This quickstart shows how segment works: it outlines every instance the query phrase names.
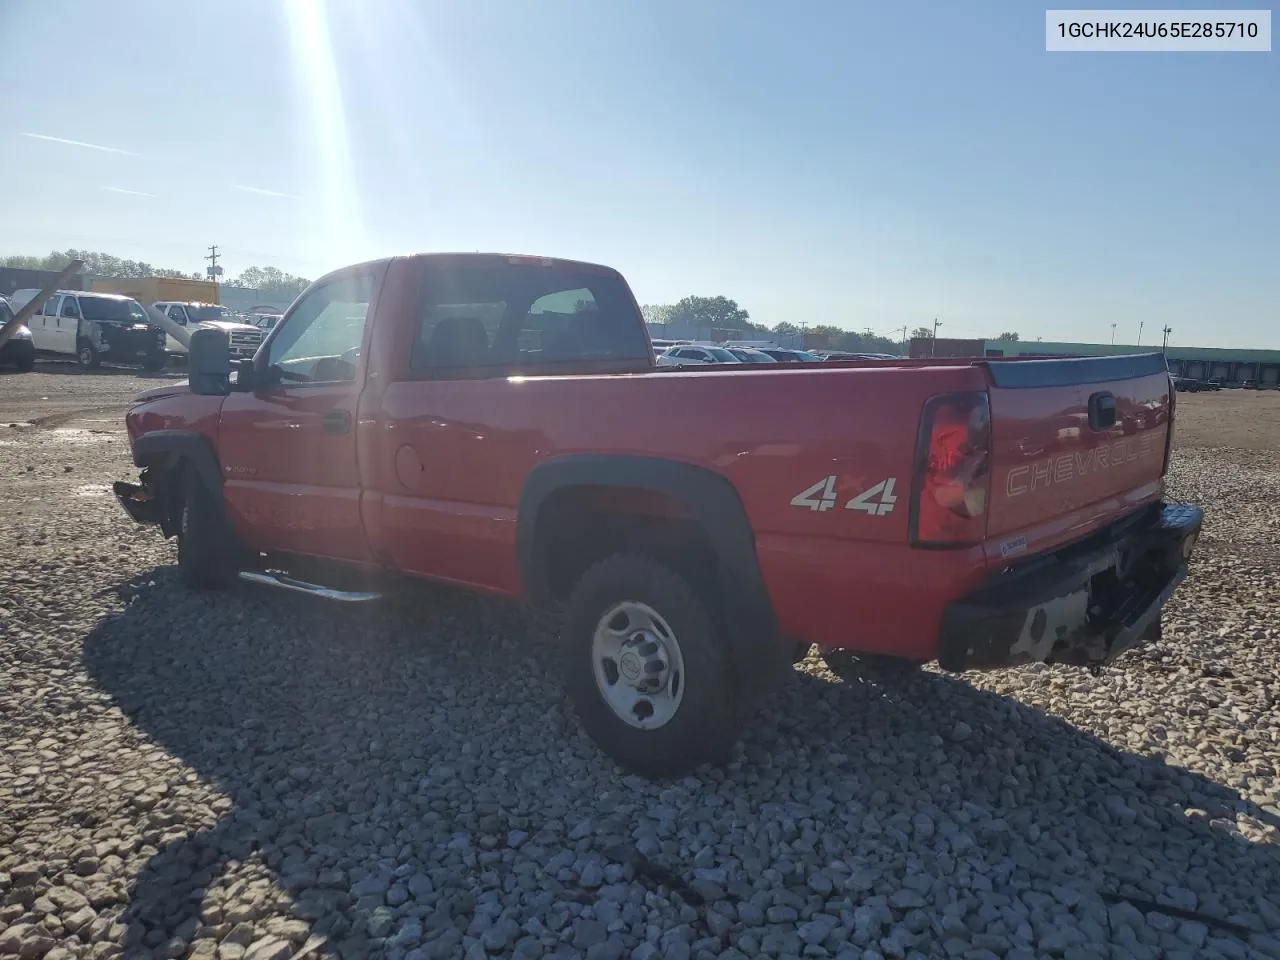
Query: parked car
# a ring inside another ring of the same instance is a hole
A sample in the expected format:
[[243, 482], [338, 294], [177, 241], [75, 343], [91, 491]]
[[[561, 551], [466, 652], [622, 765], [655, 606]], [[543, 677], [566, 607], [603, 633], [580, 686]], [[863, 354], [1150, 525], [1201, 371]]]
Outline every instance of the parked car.
[[[77, 358], [84, 368], [97, 368], [104, 359], [117, 363], [139, 364], [146, 370], [160, 370], [165, 364], [164, 332], [152, 326], [145, 311], [137, 300], [123, 295], [61, 289], [55, 293], [29, 321], [35, 350], [40, 354]], [[16, 311], [40, 292], [34, 288], [14, 292], [10, 302]]]
[[671, 347], [659, 357], [659, 364], [677, 366], [682, 365], [738, 363], [743, 362], [729, 350], [722, 347], [693, 344]]
[[[113, 485], [127, 514], [176, 538], [179, 577], [192, 588], [225, 587], [238, 578], [350, 602], [375, 598], [379, 576], [443, 582], [524, 601], [564, 616], [560, 647], [568, 694], [588, 735], [623, 767], [651, 777], [678, 776], [728, 755], [747, 718], [813, 643], [835, 662], [849, 654], [907, 665], [934, 660], [951, 672], [1039, 661], [1094, 667], [1159, 636], [1161, 609], [1186, 574], [1203, 518], [1199, 508], [1163, 500], [1175, 407], [1161, 354], [1030, 360], [950, 360], [939, 366], [799, 368], [752, 364], [687, 376], [656, 372], [642, 317], [624, 278], [611, 268], [550, 258], [455, 254], [394, 257], [341, 269], [317, 281], [292, 305], [255, 358], [230, 361], [225, 330], [201, 328], [191, 336], [188, 380], [143, 392], [125, 417], [138, 482]], [[1113, 428], [1138, 404], [1152, 411], [1127, 436]]]
[[777, 363], [774, 359], [767, 354], [759, 350], [753, 348], [739, 347], [725, 347], [731, 354], [740, 361], [746, 363]]
[[[35, 350], [32, 333], [24, 323], [15, 331], [0, 349], [0, 366], [14, 366], [20, 372], [30, 372], [35, 366]], [[0, 330], [13, 318], [15, 313], [6, 297], [0, 297]]]
[[[197, 302], [182, 303], [169, 301], [160, 301], [151, 305], [174, 323], [184, 328], [202, 326], [219, 328], [228, 333], [232, 358], [253, 357], [264, 336], [264, 331], [258, 326], [244, 322], [224, 306]], [[166, 339], [166, 349], [172, 353], [184, 356], [188, 348], [170, 333]]]
[[778, 362], [822, 362], [820, 358], [814, 354], [807, 351], [775, 347], [761, 347], [760, 350]]
[[277, 314], [265, 314], [259, 313], [249, 315], [249, 322], [256, 326], [264, 332], [263, 336], [275, 327], [282, 315]]

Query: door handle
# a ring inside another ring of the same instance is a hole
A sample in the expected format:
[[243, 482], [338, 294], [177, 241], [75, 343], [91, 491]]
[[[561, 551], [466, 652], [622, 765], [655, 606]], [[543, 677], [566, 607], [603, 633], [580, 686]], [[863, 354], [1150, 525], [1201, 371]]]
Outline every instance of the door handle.
[[323, 417], [324, 431], [328, 434], [342, 435], [350, 431], [352, 419], [350, 411], [340, 409], [327, 412]]

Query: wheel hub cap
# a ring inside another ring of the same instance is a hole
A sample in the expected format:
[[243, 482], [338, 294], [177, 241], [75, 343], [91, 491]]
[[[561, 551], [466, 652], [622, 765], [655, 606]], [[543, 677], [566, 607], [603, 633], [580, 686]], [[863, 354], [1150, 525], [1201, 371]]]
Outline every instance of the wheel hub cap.
[[682, 700], [684, 689], [683, 663], [677, 639], [663, 618], [647, 605], [628, 600], [609, 609], [599, 622], [593, 638], [593, 672], [602, 698], [618, 717], [631, 726], [644, 729], [654, 729], [664, 725], [674, 717]]

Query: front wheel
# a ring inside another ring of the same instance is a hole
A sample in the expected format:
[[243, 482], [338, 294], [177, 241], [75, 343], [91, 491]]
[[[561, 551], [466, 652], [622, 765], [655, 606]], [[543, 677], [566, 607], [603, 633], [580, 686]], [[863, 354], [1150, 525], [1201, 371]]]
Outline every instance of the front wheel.
[[21, 373], [27, 373], [32, 371], [35, 366], [35, 358], [34, 353], [24, 355], [17, 360], [16, 365], [17, 371]]
[[194, 469], [188, 467], [183, 473], [177, 542], [179, 575], [185, 584], [196, 589], [216, 589], [229, 585], [238, 573], [236, 540], [212, 496]]
[[689, 582], [669, 568], [645, 557], [621, 555], [597, 563], [582, 576], [569, 601], [563, 639], [567, 645], [567, 688], [585, 731], [606, 754], [627, 770], [654, 779], [686, 775], [704, 762], [723, 762], [739, 732], [737, 693], [711, 610]]
[[156, 372], [162, 370], [164, 366], [164, 361], [157, 358], [153, 358], [144, 361], [142, 365], [142, 369], [147, 372]]
[[100, 365], [100, 357], [97, 350], [89, 342], [82, 342], [78, 348], [77, 353], [78, 360], [81, 366], [86, 369], [97, 369]]

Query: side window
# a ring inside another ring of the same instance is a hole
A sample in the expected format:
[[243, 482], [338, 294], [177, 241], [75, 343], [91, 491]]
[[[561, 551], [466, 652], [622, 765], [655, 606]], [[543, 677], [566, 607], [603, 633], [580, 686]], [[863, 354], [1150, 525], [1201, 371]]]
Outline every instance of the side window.
[[462, 375], [503, 375], [507, 371], [530, 371], [547, 364], [649, 361], [648, 336], [627, 286], [616, 274], [557, 261], [494, 257], [458, 262], [440, 261], [424, 264], [422, 309], [410, 356], [410, 371], [425, 373], [449, 369], [471, 371]]
[[185, 310], [182, 306], [175, 304], [171, 304], [168, 308], [168, 315], [175, 323], [185, 326], [188, 319]]
[[62, 302], [60, 316], [70, 318], [79, 318], [80, 312], [76, 298], [71, 296], [65, 296]]
[[58, 316], [57, 312], [59, 307], [60, 295], [54, 295], [45, 302], [37, 312], [37, 315], [48, 317], [49, 316]]
[[267, 360], [269, 365], [281, 368], [286, 380], [294, 382], [332, 382], [354, 380], [372, 291], [373, 279], [370, 274], [361, 273], [337, 278], [314, 289], [296, 305], [271, 344]]

